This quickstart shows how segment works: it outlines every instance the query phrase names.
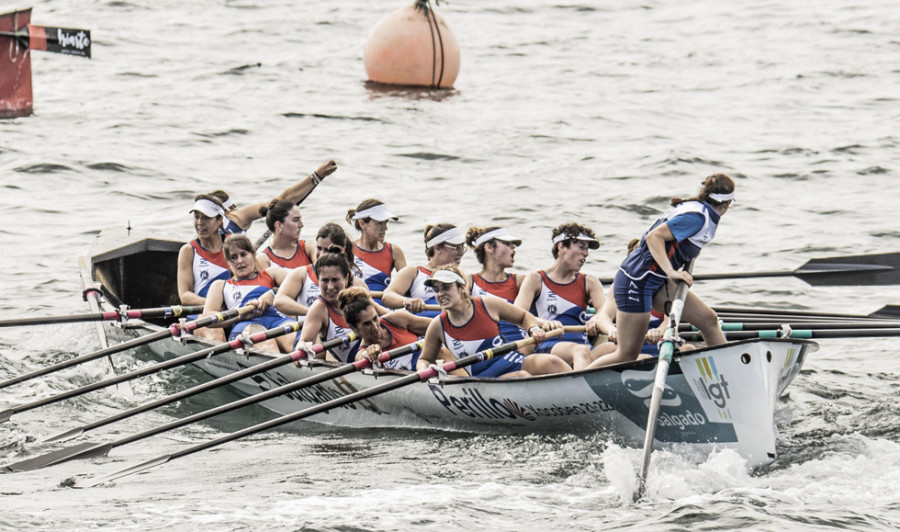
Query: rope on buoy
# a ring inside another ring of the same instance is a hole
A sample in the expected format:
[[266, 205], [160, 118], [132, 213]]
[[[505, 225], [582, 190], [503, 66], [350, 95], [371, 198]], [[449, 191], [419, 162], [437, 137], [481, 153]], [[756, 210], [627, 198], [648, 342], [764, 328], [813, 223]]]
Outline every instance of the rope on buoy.
[[[430, 0], [417, 0], [416, 9], [422, 9], [428, 22], [431, 35], [433, 53], [432, 76], [432, 87], [440, 87], [443, 78], [444, 70], [444, 54], [443, 41], [440, 30], [431, 10], [430, 4]], [[441, 64], [440, 73], [436, 84], [435, 82], [435, 74], [437, 58], [437, 49], [439, 45], [441, 56]], [[435, 32], [437, 32], [438, 46], [435, 43]], [[439, 0], [435, 2], [439, 4]]]

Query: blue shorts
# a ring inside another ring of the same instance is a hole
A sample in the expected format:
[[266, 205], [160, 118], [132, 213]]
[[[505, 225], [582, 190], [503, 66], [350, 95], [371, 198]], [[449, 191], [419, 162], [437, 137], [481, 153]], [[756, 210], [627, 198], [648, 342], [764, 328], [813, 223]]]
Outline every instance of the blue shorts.
[[506, 342], [514, 342], [526, 338], [527, 336], [524, 330], [516, 324], [504, 321], [500, 321], [499, 326], [501, 334]]
[[654, 295], [666, 284], [667, 279], [649, 274], [639, 280], [632, 279], [625, 275], [623, 271], [619, 269], [614, 280], [614, 295], [617, 309], [624, 312], [639, 313], [651, 312]]
[[641, 348], [640, 352], [643, 354], [648, 354], [655, 357], [659, 357], [659, 351], [658, 344], [653, 344], [645, 342]]
[[550, 353], [555, 345], [561, 342], [567, 342], [585, 345], [591, 348], [591, 345], [586, 334], [587, 333], [581, 333], [569, 332], [557, 337], [550, 338], [544, 341], [535, 349], [535, 353]]
[[295, 320], [276, 313], [269, 313], [268, 311], [261, 316], [252, 319], [239, 322], [234, 325], [229, 336], [229, 341], [233, 340], [248, 326], [252, 324], [257, 324], [261, 325], [266, 329], [270, 329], [282, 326], [294, 322]]
[[497, 378], [507, 373], [519, 371], [525, 358], [522, 354], [516, 351], [505, 355], [500, 358], [491, 359], [469, 366], [470, 374], [475, 377], [488, 378]]

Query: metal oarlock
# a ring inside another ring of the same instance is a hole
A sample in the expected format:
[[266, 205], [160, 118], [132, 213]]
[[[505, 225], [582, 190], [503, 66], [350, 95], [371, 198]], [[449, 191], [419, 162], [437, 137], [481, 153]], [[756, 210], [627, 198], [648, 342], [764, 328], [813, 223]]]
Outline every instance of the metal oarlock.
[[439, 375], [432, 377], [427, 381], [431, 384], [439, 384], [443, 385], [443, 379], [446, 378], [447, 374], [446, 370], [443, 368], [444, 362], [442, 359], [438, 359], [435, 363], [430, 365], [429, 368], [435, 370]]
[[180, 343], [184, 343], [187, 341], [187, 337], [185, 325], [187, 322], [187, 318], [179, 318], [178, 324], [173, 324], [172, 327], [176, 327], [182, 331], [178, 334], [173, 334], [171, 338], [176, 341]]

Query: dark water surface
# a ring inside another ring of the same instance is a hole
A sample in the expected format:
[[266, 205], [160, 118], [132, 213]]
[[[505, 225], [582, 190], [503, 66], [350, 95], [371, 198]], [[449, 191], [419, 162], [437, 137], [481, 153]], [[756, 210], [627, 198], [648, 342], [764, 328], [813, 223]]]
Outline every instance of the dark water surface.
[[[462, 45], [462, 68], [454, 91], [381, 90], [365, 84], [361, 49], [376, 20], [405, 2], [134, 2], [47, 1], [36, 6], [33, 23], [90, 28], [95, 41], [92, 61], [40, 53], [33, 56], [36, 115], [0, 123], [0, 245], [6, 260], [0, 274], [1, 317], [84, 312], [76, 259], [104, 226], [127, 226], [186, 239], [192, 235], [188, 208], [195, 193], [224, 187], [241, 203], [266, 200], [332, 157], [340, 167], [302, 206], [307, 237], [367, 197], [381, 197], [401, 219], [387, 234], [413, 262], [423, 261], [423, 225], [447, 221], [464, 227], [501, 223], [526, 240], [516, 256], [519, 272], [551, 264], [549, 229], [570, 219], [591, 225], [603, 242], [585, 268], [603, 277], [613, 274], [629, 239], [641, 234], [675, 196], [692, 195], [704, 175], [724, 171], [737, 179], [738, 202], [697, 264], [697, 273], [795, 269], [811, 258], [900, 251], [897, 216], [900, 106], [900, 21], [891, 2], [639, 2], [457, 1], [439, 8]], [[606, 437], [477, 436], [403, 431], [343, 431], [307, 423], [255, 436], [96, 489], [74, 490], [58, 486], [72, 475], [106, 473], [232, 430], [268, 415], [261, 408], [114, 450], [111, 457], [0, 477], [0, 528], [160, 530], [179, 529], [444, 530], [448, 529], [549, 530], [892, 529], [900, 525], [900, 423], [897, 419], [899, 361], [892, 339], [823, 340], [777, 412], [781, 458], [769, 468], [751, 474], [731, 451], [702, 456], [656, 452], [645, 503], [630, 503], [641, 450], [622, 447]], [[0, 427], [0, 464], [46, 450], [34, 441], [202, 380], [197, 370], [136, 381], [132, 399], [103, 391], [15, 417]], [[897, 287], [814, 287], [786, 278], [697, 283], [695, 291], [714, 304], [866, 314], [900, 299]], [[92, 324], [0, 330], [0, 380], [98, 347]], [[98, 362], [0, 392], [0, 406], [25, 402], [101, 378], [106, 368]], [[168, 410], [127, 420], [90, 439], [105, 442], [235, 397], [224, 391]], [[148, 363], [122, 355], [126, 368]], [[471, 253], [462, 266], [476, 267]]]

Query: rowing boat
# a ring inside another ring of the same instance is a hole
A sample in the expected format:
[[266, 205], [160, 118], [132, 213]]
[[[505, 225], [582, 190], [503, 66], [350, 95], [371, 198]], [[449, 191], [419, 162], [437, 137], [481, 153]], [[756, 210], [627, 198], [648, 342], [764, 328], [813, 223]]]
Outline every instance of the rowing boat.
[[[548, 433], [601, 434], [629, 446], [642, 444], [655, 372], [655, 359], [591, 370], [518, 379], [437, 378], [418, 385], [407, 386], [315, 415], [309, 420], [341, 427], [363, 427], [429, 429], [483, 433]], [[736, 450], [752, 468], [777, 459], [775, 413], [779, 397], [800, 371], [807, 354], [818, 349], [817, 344], [806, 339], [748, 339], [720, 346], [677, 354], [669, 371], [655, 435], [657, 446], [687, 448], [703, 453], [726, 448]], [[107, 305], [141, 307], [177, 304], [176, 261], [181, 242], [121, 234], [107, 230], [99, 235], [91, 254], [92, 277], [103, 286]], [[264, 401], [260, 404], [281, 415], [288, 414], [399, 378], [409, 373], [384, 369], [356, 372]], [[232, 384], [239, 392], [250, 395], [333, 369], [337, 365], [323, 360], [284, 366]], [[270, 360], [277, 355], [250, 349], [219, 354], [194, 363], [209, 375], [219, 377]], [[148, 345], [158, 357], [175, 358], [213, 345], [202, 338], [186, 335], [175, 341], [154, 342]], [[132, 319], [122, 331], [140, 335], [161, 331], [163, 324]]]

